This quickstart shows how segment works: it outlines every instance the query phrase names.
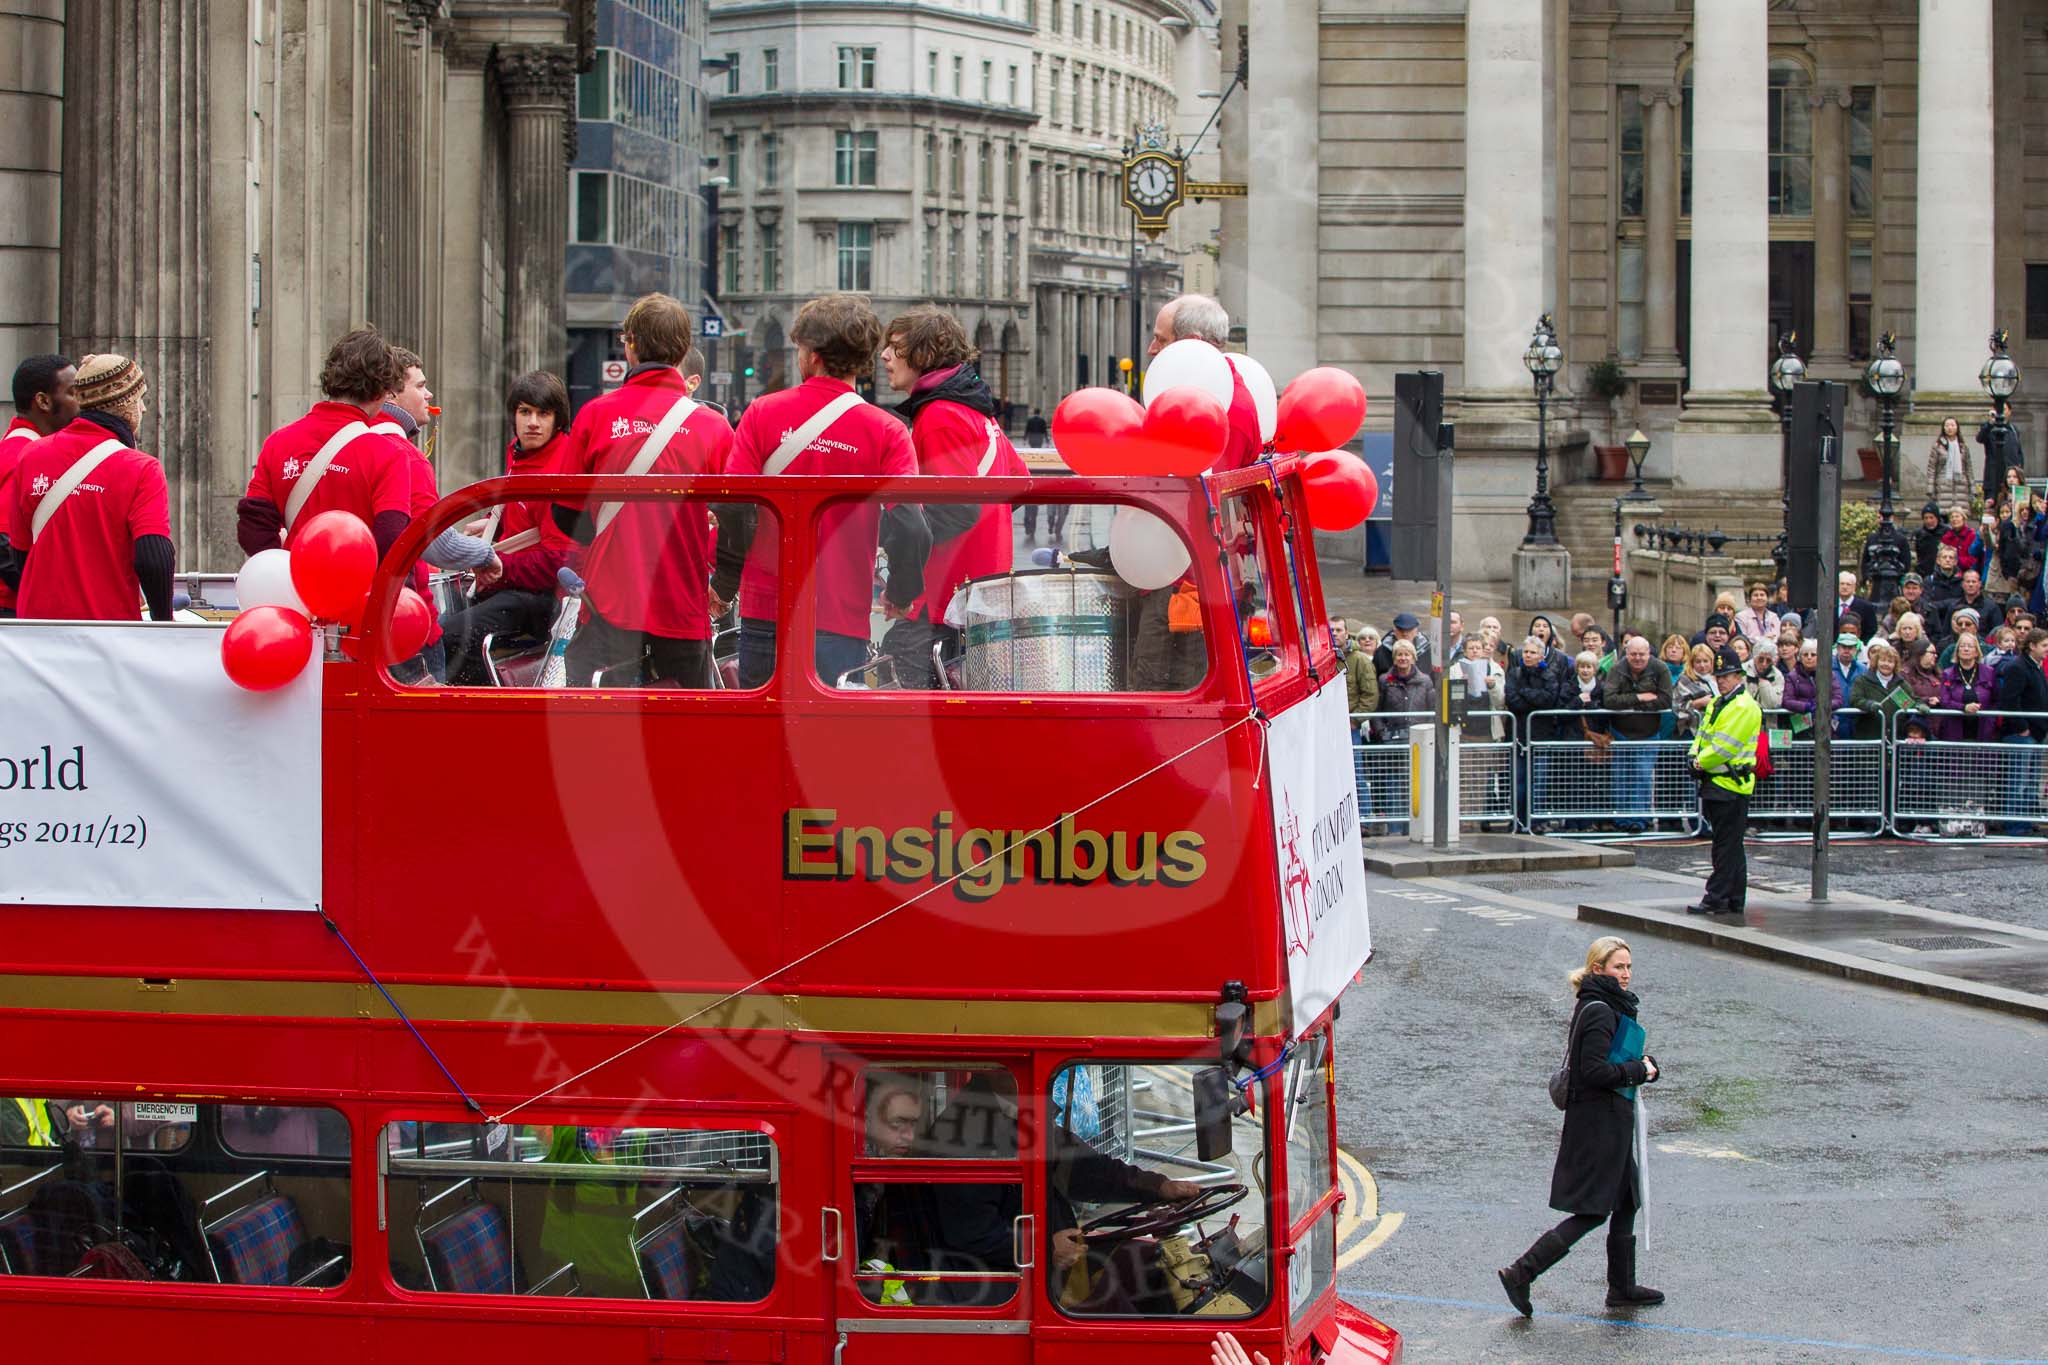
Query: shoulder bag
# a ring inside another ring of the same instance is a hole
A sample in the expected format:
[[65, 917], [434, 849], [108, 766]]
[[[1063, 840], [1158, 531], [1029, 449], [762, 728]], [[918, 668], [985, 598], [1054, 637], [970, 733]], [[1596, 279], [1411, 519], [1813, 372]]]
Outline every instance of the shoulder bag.
[[1584, 1003], [1580, 1002], [1575, 1008], [1568, 1030], [1567, 1047], [1563, 1064], [1549, 1076], [1548, 1087], [1550, 1099], [1557, 1109], [1564, 1110], [1570, 1101], [1571, 1082], [1579, 1023], [1584, 1009]]

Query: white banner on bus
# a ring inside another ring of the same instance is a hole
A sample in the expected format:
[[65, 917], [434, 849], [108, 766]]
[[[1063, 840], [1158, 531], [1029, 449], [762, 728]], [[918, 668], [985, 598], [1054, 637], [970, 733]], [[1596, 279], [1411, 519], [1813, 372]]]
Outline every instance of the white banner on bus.
[[316, 658], [293, 683], [268, 694], [247, 693], [227, 679], [220, 658], [222, 628], [211, 625], [0, 622], [0, 903], [40, 905], [316, 910], [321, 893], [321, 668]]
[[1313, 1024], [1350, 983], [1371, 952], [1365, 879], [1344, 677], [1339, 673], [1312, 698], [1281, 713], [1268, 728], [1268, 764], [1280, 886], [1280, 908], [1295, 1036]]

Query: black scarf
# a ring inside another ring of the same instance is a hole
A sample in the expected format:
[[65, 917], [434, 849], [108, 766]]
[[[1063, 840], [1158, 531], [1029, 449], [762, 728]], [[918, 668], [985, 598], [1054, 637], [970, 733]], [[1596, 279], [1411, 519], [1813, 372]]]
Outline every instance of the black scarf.
[[906, 424], [912, 423], [924, 406], [936, 401], [949, 401], [961, 404], [987, 417], [996, 417], [998, 409], [994, 396], [972, 361], [959, 366], [955, 373], [928, 389], [915, 392], [898, 405], [895, 411]]
[[136, 439], [134, 431], [123, 419], [104, 409], [81, 410], [79, 417], [100, 426], [119, 440], [125, 446], [131, 448], [135, 446]]
[[1589, 970], [1581, 981], [1578, 992], [1581, 1003], [1599, 1000], [1609, 1005], [1619, 1013], [1635, 1018], [1638, 1011], [1638, 998], [1634, 993], [1623, 988], [1613, 977]]

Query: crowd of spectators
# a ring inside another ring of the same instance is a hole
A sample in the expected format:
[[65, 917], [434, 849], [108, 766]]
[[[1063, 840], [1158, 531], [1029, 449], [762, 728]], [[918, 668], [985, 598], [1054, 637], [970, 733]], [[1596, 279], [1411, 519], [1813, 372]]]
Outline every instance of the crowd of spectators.
[[[1723, 592], [1695, 632], [1652, 637], [1629, 629], [1613, 640], [1589, 613], [1579, 613], [1561, 629], [1549, 615], [1535, 615], [1519, 635], [1506, 634], [1498, 617], [1483, 616], [1470, 633], [1455, 610], [1446, 619], [1447, 663], [1440, 676], [1431, 664], [1431, 639], [1414, 613], [1397, 612], [1385, 633], [1361, 621], [1331, 621], [1345, 659], [1349, 703], [1360, 744], [1399, 744], [1437, 712], [1439, 684], [1452, 690], [1470, 768], [1476, 758], [1488, 781], [1513, 783], [1516, 819], [1528, 823], [1530, 786], [1540, 791], [1561, 760], [1606, 767], [1613, 828], [1640, 833], [1651, 810], [1654, 749], [1642, 741], [1685, 739], [1715, 694], [1714, 662], [1724, 646], [1744, 661], [1744, 686], [1765, 713], [1767, 730], [1787, 740], [1810, 740], [1824, 687], [1836, 739], [2048, 746], [2048, 629], [2042, 629], [2042, 548], [2048, 545], [2048, 521], [2040, 493], [2011, 482], [1981, 531], [1953, 514], [1944, 528], [1931, 503], [1915, 549], [1927, 571], [1910, 573], [1890, 603], [1871, 602], [1854, 572], [1841, 574], [1832, 612], [1794, 610], [1783, 583], [1751, 583], [1742, 597]], [[2048, 831], [2042, 789], [2045, 751], [1997, 765], [2007, 785], [1999, 809], [2045, 819], [2007, 819], [2000, 832], [2016, 836]], [[1534, 747], [1526, 764], [1508, 762], [1507, 740]], [[1582, 741], [1583, 751], [1545, 747]]]

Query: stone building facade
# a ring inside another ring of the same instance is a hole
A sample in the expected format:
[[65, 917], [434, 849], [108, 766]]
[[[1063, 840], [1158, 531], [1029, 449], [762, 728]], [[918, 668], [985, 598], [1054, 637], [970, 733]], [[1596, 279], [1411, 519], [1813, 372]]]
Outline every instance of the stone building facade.
[[446, 417], [437, 443], [444, 486], [494, 472], [504, 425], [501, 402], [508, 375], [565, 361], [562, 274], [575, 75], [593, 50], [593, 0], [79, 0], [7, 0], [0, 8], [0, 41], [20, 41], [0, 96], [17, 113], [0, 145], [0, 170], [28, 192], [0, 223], [0, 366], [41, 349], [128, 351], [148, 368], [153, 396], [141, 443], [165, 461], [181, 565], [226, 570], [238, 564], [233, 512], [262, 437], [316, 400], [319, 365], [333, 336], [368, 320], [422, 354]]
[[[1975, 379], [1993, 326], [2008, 328], [2024, 372], [2048, 365], [2048, 264], [2048, 180], [2036, 165], [2048, 115], [2048, 2], [2024, 0], [1312, 0], [1281, 6], [1225, 0], [1224, 49], [1249, 24], [1251, 99], [1224, 112], [1226, 173], [1239, 168], [1253, 186], [1241, 234], [1225, 212], [1224, 302], [1250, 321], [1250, 347], [1282, 381], [1316, 361], [1348, 365], [1367, 383], [1377, 428], [1389, 425], [1395, 371], [1441, 368], [1460, 424], [1459, 572], [1502, 579], [1533, 486], [1534, 406], [1521, 356], [1539, 313], [1554, 312], [1565, 356], [1548, 442], [1568, 486], [1590, 477], [1589, 448], [1640, 427], [1654, 440], [1645, 473], [1682, 493], [1748, 495], [1773, 519], [1781, 455], [1765, 379], [1779, 333], [1793, 331], [1813, 377], [1855, 380], [1878, 333], [1894, 331], [1913, 386], [1901, 407], [1905, 485], [1912, 509], [1930, 432], [1949, 414], [1973, 431], [1988, 404]], [[1616, 359], [1630, 382], [1613, 409], [1584, 395], [1587, 368]], [[2016, 416], [2034, 469], [2042, 468], [2037, 413], [2022, 391]], [[1852, 393], [1850, 444], [1871, 445], [1876, 405]]]
[[[717, 296], [730, 321], [746, 330], [733, 365], [757, 369], [751, 385], [737, 377], [735, 400], [788, 382], [795, 364], [786, 331], [797, 307], [819, 292], [845, 288], [870, 293], [881, 316], [927, 300], [957, 313], [983, 352], [982, 373], [1019, 421], [1083, 383], [1117, 383], [1116, 358], [1130, 354], [1131, 217], [1120, 201], [1121, 148], [1144, 123], [1177, 128], [1176, 72], [1185, 43], [1215, 45], [1214, 17], [1202, 0], [740, 0], [712, 0], [709, 58], [733, 63], [712, 106], [711, 152], [731, 167], [718, 194]], [[1178, 238], [1143, 248], [1144, 328], [1152, 307], [1179, 287]]]

